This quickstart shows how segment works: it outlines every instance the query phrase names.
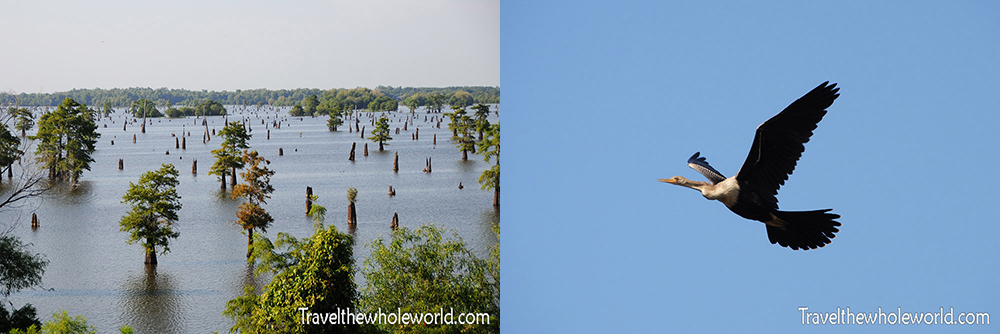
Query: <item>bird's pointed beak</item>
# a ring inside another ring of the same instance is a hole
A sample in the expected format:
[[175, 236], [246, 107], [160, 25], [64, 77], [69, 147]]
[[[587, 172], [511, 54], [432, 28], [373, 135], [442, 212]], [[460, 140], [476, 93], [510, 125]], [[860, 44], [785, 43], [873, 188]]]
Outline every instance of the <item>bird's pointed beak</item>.
[[673, 184], [677, 184], [677, 183], [674, 178], [670, 178], [668, 179], [658, 179], [658, 181]]

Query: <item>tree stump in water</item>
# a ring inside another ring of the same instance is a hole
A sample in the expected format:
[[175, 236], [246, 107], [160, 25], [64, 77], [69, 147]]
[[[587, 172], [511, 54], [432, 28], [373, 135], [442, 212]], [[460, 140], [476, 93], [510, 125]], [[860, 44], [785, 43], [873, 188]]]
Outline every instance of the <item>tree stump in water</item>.
[[282, 156], [283, 154], [283, 148], [279, 148], [279, 156]]
[[123, 170], [123, 159], [119, 159], [118, 164], [118, 168], [119, 170]]
[[398, 214], [396, 213], [394, 213], [390, 227], [393, 231], [397, 230], [398, 226]]
[[461, 180], [460, 183], [458, 187], [459, 190], [460, 188], [460, 190], [464, 188], [464, 185], [463, 187]]
[[394, 153], [394, 162], [393, 171], [397, 174], [399, 169], [398, 164], [398, 151], [397, 151], [395, 152]]
[[357, 221], [355, 206], [353, 202], [351, 202], [350, 204], [349, 202], [348, 213], [348, 224], [354, 226], [352, 225], [356, 225]]
[[364, 139], [364, 133], [365, 127], [363, 126], [360, 132], [360, 138], [363, 139]]
[[269, 140], [270, 138], [270, 132], [271, 131], [267, 130], [266, 139]]
[[351, 161], [355, 161], [355, 154], [356, 142], [352, 142], [352, 145], [349, 157], [350, 162]]
[[429, 156], [426, 160], [426, 165], [423, 171], [427, 173], [431, 173], [432, 171], [431, 163], [431, 159]]
[[141, 126], [141, 133], [145, 133], [145, 122], [143, 122]]
[[389, 186], [389, 193], [388, 191], [389, 196], [395, 196], [396, 194], [395, 190], [394, 189], [392, 186]]
[[180, 147], [179, 139], [176, 136], [175, 138], [175, 149], [179, 149]]
[[192, 174], [197, 174], [197, 161], [196, 159], [192, 161], [192, 166], [191, 170]]
[[436, 134], [434, 134], [433, 137], [433, 145], [436, 145]]
[[368, 155], [368, 147], [367, 143], [365, 143], [364, 148], [363, 154], [367, 157]]
[[313, 195], [313, 191], [311, 187], [307, 186], [306, 189], [306, 199], [305, 203], [306, 213], [308, 215], [311, 209], [312, 204], [311, 197]]
[[419, 140], [419, 128], [416, 128], [415, 131], [414, 136], [414, 140]]
[[32, 229], [36, 229], [40, 226], [36, 213], [32, 213], [31, 223], [31, 227]]
[[111, 144], [113, 147], [114, 143], [114, 140], [111, 140]]
[[185, 149], [186, 151], [186, 137], [182, 135], [181, 145], [181, 149]]
[[136, 136], [134, 133], [133, 138], [133, 143], [136, 143]]

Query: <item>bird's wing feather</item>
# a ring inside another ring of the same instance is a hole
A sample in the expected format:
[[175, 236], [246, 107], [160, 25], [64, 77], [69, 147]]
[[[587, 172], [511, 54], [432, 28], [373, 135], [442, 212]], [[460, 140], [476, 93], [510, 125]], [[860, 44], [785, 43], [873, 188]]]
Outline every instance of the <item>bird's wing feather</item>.
[[835, 84], [825, 82], [792, 103], [778, 114], [758, 126], [753, 143], [747, 158], [736, 177], [743, 184], [747, 184], [762, 198], [775, 204], [778, 202], [775, 196], [779, 188], [793, 171], [804, 149], [804, 143], [808, 142], [813, 131], [826, 113], [828, 108], [839, 95]]
[[700, 152], [696, 152], [688, 161], [688, 166], [697, 171], [703, 175], [714, 184], [716, 184], [726, 179], [726, 177], [709, 165], [705, 157], [700, 157], [699, 159]]

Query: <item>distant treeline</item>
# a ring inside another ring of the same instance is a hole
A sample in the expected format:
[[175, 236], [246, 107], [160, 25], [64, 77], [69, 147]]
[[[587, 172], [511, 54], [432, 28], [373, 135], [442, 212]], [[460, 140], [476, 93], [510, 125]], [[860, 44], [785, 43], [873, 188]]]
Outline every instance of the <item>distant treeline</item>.
[[21, 94], [0, 93], [0, 104], [7, 105], [17, 104], [23, 106], [57, 106], [67, 97], [89, 106], [102, 106], [106, 101], [113, 107], [130, 107], [135, 100], [147, 99], [162, 107], [179, 106], [195, 106], [207, 100], [214, 100], [226, 105], [256, 105], [289, 106], [298, 104], [311, 95], [330, 98], [338, 96], [352, 99], [338, 101], [360, 109], [366, 109], [372, 101], [378, 100], [383, 105], [389, 99], [401, 102], [412, 96], [443, 96], [446, 102], [455, 97], [466, 99], [470, 94], [473, 103], [500, 103], [500, 87], [468, 86], [439, 88], [419, 87], [395, 87], [379, 86], [374, 89], [364, 88], [323, 90], [306, 88], [273, 90], [261, 89], [226, 91], [217, 92], [204, 90], [196, 91], [181, 89], [153, 88], [74, 89], [66, 92]]

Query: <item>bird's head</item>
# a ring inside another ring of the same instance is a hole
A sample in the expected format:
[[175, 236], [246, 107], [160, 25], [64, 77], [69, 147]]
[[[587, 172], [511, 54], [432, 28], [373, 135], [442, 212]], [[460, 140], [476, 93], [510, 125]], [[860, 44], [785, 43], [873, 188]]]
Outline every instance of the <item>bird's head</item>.
[[664, 179], [658, 179], [658, 181], [677, 185], [683, 185], [687, 184], [689, 180], [683, 177], [679, 176], [673, 176], [675, 177]]

